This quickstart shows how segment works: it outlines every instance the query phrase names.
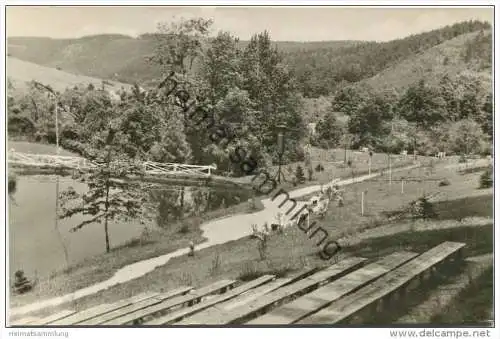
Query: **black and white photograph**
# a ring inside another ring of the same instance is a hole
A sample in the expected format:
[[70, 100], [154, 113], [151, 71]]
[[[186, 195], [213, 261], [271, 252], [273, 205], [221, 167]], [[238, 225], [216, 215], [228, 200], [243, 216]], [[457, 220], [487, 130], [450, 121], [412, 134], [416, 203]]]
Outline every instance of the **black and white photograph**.
[[[495, 333], [494, 286], [494, 27], [495, 7], [491, 4], [460, 6], [347, 5], [315, 5], [231, 3], [186, 5], [166, 2], [154, 5], [103, 2], [86, 5], [59, 2], [20, 4], [9, 0], [3, 7], [5, 30], [4, 116], [5, 184], [5, 332], [10, 337], [67, 337], [76, 336], [113, 338], [112, 330], [157, 327], [155, 337], [168, 327], [329, 327], [330, 337], [367, 336], [353, 331], [357, 328], [385, 328], [373, 338], [493, 338]], [[85, 334], [89, 328], [112, 329], [98, 335]]]

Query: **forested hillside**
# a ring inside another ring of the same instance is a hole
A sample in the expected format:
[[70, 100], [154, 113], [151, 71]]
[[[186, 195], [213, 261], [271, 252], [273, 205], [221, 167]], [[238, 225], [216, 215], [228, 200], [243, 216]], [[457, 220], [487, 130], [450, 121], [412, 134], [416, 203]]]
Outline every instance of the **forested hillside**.
[[[124, 35], [98, 35], [72, 39], [58, 39], [31, 37], [14, 37], [8, 38], [8, 55], [23, 60], [46, 66], [60, 69], [78, 74], [115, 80], [132, 84], [136, 82], [142, 84], [158, 77], [160, 70], [157, 64], [148, 62], [148, 57], [153, 56], [158, 34], [142, 34], [136, 38]], [[280, 51], [290, 53], [303, 53], [311, 50], [324, 49], [331, 51], [346, 47], [355, 46], [362, 42], [352, 41], [299, 42], [280, 41], [271, 43]], [[244, 49], [250, 41], [238, 41], [236, 46], [240, 49]]]
[[406, 59], [417, 55], [444, 42], [466, 33], [490, 29], [491, 27], [488, 23], [476, 21], [470, 21], [456, 24], [424, 33], [410, 36], [406, 38], [381, 43], [373, 42], [368, 42], [349, 47], [337, 49], [321, 48], [314, 50], [288, 52], [286, 58], [296, 74], [302, 92], [305, 96], [314, 97], [331, 93], [348, 83], [353, 83], [374, 76], [385, 69], [396, 65]]

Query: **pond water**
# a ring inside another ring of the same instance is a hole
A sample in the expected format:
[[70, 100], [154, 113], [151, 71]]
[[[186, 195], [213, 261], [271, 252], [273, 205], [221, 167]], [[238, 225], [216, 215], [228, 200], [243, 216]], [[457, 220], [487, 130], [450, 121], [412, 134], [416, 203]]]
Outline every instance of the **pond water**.
[[[90, 224], [75, 232], [68, 231], [86, 218], [80, 215], [67, 219], [58, 220], [59, 233], [55, 228], [56, 212], [56, 176], [42, 175], [39, 176], [18, 176], [17, 189], [13, 200], [9, 204], [9, 270], [11, 278], [17, 269], [23, 269], [28, 277], [45, 276], [62, 269], [66, 266], [64, 246], [67, 250], [69, 264], [75, 264], [85, 259], [105, 252], [104, 224]], [[250, 193], [221, 188], [182, 186], [158, 186], [145, 192], [158, 206], [153, 223], [146, 227], [164, 227], [183, 218], [223, 207], [227, 207], [247, 200]], [[117, 223], [109, 222], [110, 243], [112, 248], [139, 236], [146, 226], [137, 222]], [[59, 192], [71, 186], [79, 192], [84, 192], [87, 186], [68, 177], [59, 177]]]

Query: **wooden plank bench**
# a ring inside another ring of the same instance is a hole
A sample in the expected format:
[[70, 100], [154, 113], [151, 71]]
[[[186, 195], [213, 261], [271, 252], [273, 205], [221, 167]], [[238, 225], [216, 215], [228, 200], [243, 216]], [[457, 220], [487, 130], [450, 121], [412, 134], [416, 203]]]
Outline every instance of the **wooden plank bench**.
[[210, 299], [201, 302], [191, 307], [183, 308], [175, 312], [170, 313], [162, 317], [157, 318], [143, 324], [145, 325], [163, 325], [178, 321], [188, 316], [208, 308], [224, 301], [226, 301], [252, 289], [267, 283], [274, 279], [275, 275], [265, 275], [239, 286], [228, 292]]
[[11, 321], [11, 325], [14, 326], [24, 326], [28, 325], [33, 322], [41, 320], [39, 317], [35, 317], [29, 316], [31, 317], [26, 317], [24, 318]]
[[304, 278], [319, 270], [316, 268], [312, 268], [301, 272], [290, 277], [286, 278], [280, 278], [266, 284], [262, 286], [257, 287], [236, 297], [224, 302], [215, 305], [197, 313], [196, 314], [197, 317], [204, 317], [215, 312], [219, 312], [237, 307], [248, 303], [260, 297], [277, 289]]
[[139, 323], [146, 318], [151, 317], [160, 316], [176, 307], [181, 307], [184, 305], [191, 306], [200, 302], [202, 298], [215, 293], [224, 293], [238, 282], [234, 280], [222, 280], [213, 284], [206, 286], [194, 291], [187, 295], [181, 296], [145, 307], [141, 307], [120, 316], [100, 323], [102, 325], [123, 325]]
[[187, 293], [193, 289], [189, 286], [183, 286], [173, 290], [165, 292], [144, 300], [136, 302], [124, 307], [121, 307], [112, 311], [103, 314], [97, 317], [80, 322], [76, 325], [97, 325], [125, 315], [138, 310], [157, 304], [175, 297], [183, 296]]
[[76, 311], [72, 310], [64, 310], [41, 319], [39, 319], [29, 323], [30, 326], [36, 326], [45, 325], [57, 320], [62, 319], [76, 313]]
[[391, 254], [376, 262], [370, 264], [332, 282], [287, 304], [281, 306], [264, 315], [253, 320], [247, 323], [252, 325], [275, 324], [291, 324], [305, 317], [326, 306], [335, 300], [364, 286], [410, 260], [419, 254], [405, 251]]
[[[260, 286], [250, 291], [230, 300], [213, 306], [195, 314], [194, 316], [197, 318], [202, 318], [234, 308], [247, 304], [256, 299], [262, 296], [286, 285], [290, 283], [293, 280], [290, 278], [280, 278], [273, 281], [262, 286]], [[173, 323], [174, 327], [177, 323]]]
[[227, 310], [235, 308], [241, 306], [250, 302], [262, 296], [286, 285], [293, 281], [291, 278], [280, 278], [273, 281], [262, 286], [256, 288], [235, 298], [223, 303], [218, 304], [214, 307], [219, 310]]
[[214, 312], [202, 317], [193, 316], [185, 319], [177, 324], [180, 325], [194, 324], [198, 325], [213, 324], [217, 325], [222, 324], [232, 324], [243, 320], [258, 313], [266, 310], [281, 302], [293, 297], [307, 292], [311, 289], [315, 288], [321, 284], [331, 281], [352, 271], [362, 266], [366, 260], [365, 258], [351, 257], [331, 266], [308, 277], [270, 293], [248, 304], [229, 310], [222, 310], [218, 312]]
[[244, 293], [237, 297], [225, 302], [215, 305], [214, 308], [216, 310], [220, 310], [231, 309], [248, 303], [256, 299], [261, 296], [271, 292], [277, 289], [295, 282], [299, 280], [303, 279], [319, 271], [319, 269], [315, 268], [311, 268], [290, 276], [286, 278], [280, 278], [273, 281], [262, 286], [256, 288]]
[[109, 304], [101, 304], [81, 311], [68, 317], [61, 319], [51, 323], [51, 325], [58, 325], [58, 326], [79, 324], [81, 322], [95, 318], [99, 316], [119, 309], [130, 305], [136, 303], [158, 296], [161, 293], [153, 292], [149, 292], [145, 293], [142, 293], [138, 295]]
[[[405, 264], [387, 274], [373, 283], [361, 289], [354, 293], [336, 301], [327, 307], [297, 322], [297, 324], [332, 324], [351, 319], [360, 311], [365, 310], [374, 314], [378, 311], [380, 311], [380, 307], [388, 306], [391, 298], [399, 292], [399, 297], [407, 293], [410, 286], [415, 282], [419, 283], [431, 275], [437, 269], [443, 268], [444, 265], [454, 264], [458, 264], [462, 261], [463, 255], [462, 251], [466, 244], [451, 242], [444, 242], [417, 257]], [[372, 309], [374, 305], [376, 309], [374, 313]]]

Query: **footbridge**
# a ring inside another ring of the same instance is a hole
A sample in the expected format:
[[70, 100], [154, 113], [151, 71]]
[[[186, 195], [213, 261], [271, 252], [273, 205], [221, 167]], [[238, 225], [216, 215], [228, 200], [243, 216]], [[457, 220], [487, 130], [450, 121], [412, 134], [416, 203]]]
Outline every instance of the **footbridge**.
[[[21, 153], [11, 149], [8, 153], [8, 161], [9, 167], [19, 174], [29, 175], [30, 174], [46, 174], [69, 175], [75, 171], [91, 171], [96, 169], [100, 165], [83, 157], [43, 154]], [[214, 175], [215, 165], [196, 165], [177, 163], [161, 163], [149, 161], [145, 161], [141, 163], [144, 175], [140, 177], [140, 181], [161, 183], [183, 182], [187, 181], [193, 184], [198, 184], [217, 183], [239, 185], [235, 179]]]

